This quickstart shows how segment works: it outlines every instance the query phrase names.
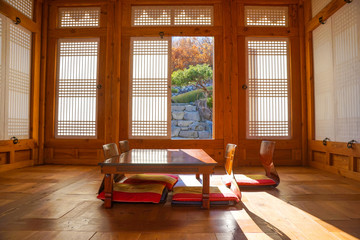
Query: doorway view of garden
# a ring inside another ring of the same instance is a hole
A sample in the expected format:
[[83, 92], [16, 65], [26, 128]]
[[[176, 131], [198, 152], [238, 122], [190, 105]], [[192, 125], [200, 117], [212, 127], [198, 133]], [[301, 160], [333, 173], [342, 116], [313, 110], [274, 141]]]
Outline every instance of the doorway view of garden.
[[171, 70], [172, 93], [171, 102], [171, 139], [213, 139], [213, 75], [214, 37], [172, 37]]

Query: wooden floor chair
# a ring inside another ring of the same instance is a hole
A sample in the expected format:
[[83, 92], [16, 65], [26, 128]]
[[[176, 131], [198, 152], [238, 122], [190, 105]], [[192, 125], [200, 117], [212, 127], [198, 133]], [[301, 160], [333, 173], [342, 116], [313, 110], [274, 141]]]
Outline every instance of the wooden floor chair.
[[[260, 187], [267, 186], [276, 187], [280, 183], [280, 179], [273, 162], [273, 155], [275, 147], [275, 142], [271, 141], [262, 141], [260, 148], [260, 160], [265, 170], [265, 175], [240, 174], [234, 174], [234, 177], [239, 187]], [[231, 184], [230, 180], [233, 179], [228, 177], [223, 178], [224, 183], [229, 186]], [[233, 164], [232, 163], [227, 166], [227, 172], [232, 171]]]
[[[241, 200], [241, 192], [235, 180], [233, 175], [232, 168], [236, 144], [228, 144], [226, 148], [225, 155], [225, 169], [228, 176], [230, 190], [226, 185], [210, 186], [210, 192], [209, 196], [210, 204], [223, 205], [227, 205], [236, 203]], [[195, 180], [191, 178], [189, 182], [180, 180], [175, 186], [173, 195], [172, 204], [178, 205], [201, 204], [202, 198], [202, 185], [197, 181], [193, 181]]]
[[[103, 149], [104, 157], [105, 160], [110, 158], [113, 157], [119, 156], [119, 152], [116, 143], [111, 143], [103, 145]], [[125, 175], [123, 174], [114, 174], [113, 180], [115, 183], [118, 182], [124, 178], [125, 178]], [[104, 185], [105, 177], [104, 177], [98, 191], [98, 194], [104, 190]]]
[[[124, 178], [125, 178], [124, 174], [114, 174], [113, 195], [113, 202], [128, 202], [135, 203], [133, 202], [152, 203], [158, 203], [165, 202], [168, 192], [164, 184], [159, 183], [143, 184], [119, 183], [118, 182]], [[103, 145], [104, 154], [104, 158], [107, 159], [113, 157], [119, 156], [118, 146], [114, 143], [113, 143]], [[101, 185], [99, 189], [97, 198], [104, 200], [105, 199], [104, 186], [104, 178]], [[120, 149], [122, 153], [129, 151], [127, 140], [126, 142], [120, 143]]]
[[[129, 176], [124, 182], [125, 183], [163, 183], [165, 184], [167, 189], [171, 190], [178, 180], [178, 176], [176, 175], [171, 174], [155, 173], [145, 173], [141, 174], [137, 174]], [[121, 154], [128, 152], [130, 150], [129, 143], [127, 140], [123, 140], [119, 142]]]

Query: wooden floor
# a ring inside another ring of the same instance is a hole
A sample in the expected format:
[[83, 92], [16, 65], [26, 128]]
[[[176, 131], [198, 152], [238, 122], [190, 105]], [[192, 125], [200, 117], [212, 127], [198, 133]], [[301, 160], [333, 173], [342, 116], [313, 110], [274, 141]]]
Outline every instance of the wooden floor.
[[[208, 240], [217, 239], [317, 239], [360, 239], [360, 183], [311, 168], [294, 167], [278, 168], [282, 180], [277, 189], [255, 191], [243, 191], [242, 203], [232, 206], [213, 207], [209, 210], [203, 210], [196, 206], [181, 206], [171, 207], [171, 194], [165, 204], [114, 204], [113, 209], [104, 209], [102, 201], [96, 199], [97, 189], [102, 179], [99, 167], [45, 165], [6, 172], [0, 174], [0, 239], [57, 239], [61, 240], [104, 239], [128, 239], [132, 240], [157, 239], [204, 239]], [[261, 172], [260, 168], [242, 168], [242, 172]], [[219, 176], [213, 175], [214, 180]]]

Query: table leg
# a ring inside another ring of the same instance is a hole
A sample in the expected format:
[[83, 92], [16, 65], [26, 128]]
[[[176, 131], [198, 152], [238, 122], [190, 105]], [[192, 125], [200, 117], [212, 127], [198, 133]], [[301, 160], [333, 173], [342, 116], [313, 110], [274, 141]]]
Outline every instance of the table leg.
[[112, 202], [113, 180], [113, 175], [111, 174], [105, 174], [105, 178], [104, 187], [105, 197], [104, 204], [105, 208], [111, 208], [112, 206]]
[[202, 203], [202, 207], [206, 209], [209, 209], [210, 207], [210, 202], [209, 198], [210, 190], [210, 175], [208, 174], [203, 174], [203, 185], [202, 198], [203, 196]]

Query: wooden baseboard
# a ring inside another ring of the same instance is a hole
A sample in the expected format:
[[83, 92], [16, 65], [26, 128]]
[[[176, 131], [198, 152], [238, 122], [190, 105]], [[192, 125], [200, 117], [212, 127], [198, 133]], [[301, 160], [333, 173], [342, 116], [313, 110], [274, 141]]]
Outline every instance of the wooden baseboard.
[[10, 170], [26, 167], [33, 166], [34, 164], [34, 160], [28, 160], [26, 161], [22, 161], [14, 163], [8, 164], [6, 164], [0, 165], [0, 172], [8, 171]]
[[331, 166], [324, 164], [316, 162], [310, 162], [310, 166], [315, 168], [318, 169], [327, 171], [342, 176], [359, 181], [360, 181], [360, 174], [359, 172], [355, 172], [348, 170], [342, 169], [336, 168], [338, 167]]
[[97, 164], [101, 161], [94, 159], [45, 159], [44, 164], [53, 164], [70, 165], [99, 165]]

